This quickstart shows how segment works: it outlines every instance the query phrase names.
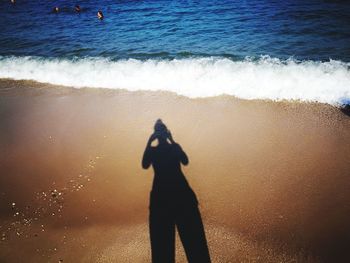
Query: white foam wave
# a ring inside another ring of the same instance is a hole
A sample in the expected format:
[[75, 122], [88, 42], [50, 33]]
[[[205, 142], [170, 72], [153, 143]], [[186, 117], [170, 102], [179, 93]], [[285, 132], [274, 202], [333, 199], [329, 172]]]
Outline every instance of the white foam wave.
[[314, 101], [336, 105], [350, 102], [350, 63], [331, 60], [327, 62], [304, 61], [298, 62], [292, 59], [284, 61], [267, 57], [263, 57], [256, 61], [247, 59], [242, 61], [234, 61], [224, 58], [197, 58], [174, 60], [148, 60], [144, 61], [132, 59], [115, 61], [101, 58], [88, 58], [71, 60], [65, 59], [47, 59], [35, 57], [0, 57], [0, 78], [9, 78], [19, 80], [33, 80], [41, 82], [75, 87], [116, 88], [126, 89], [131, 91], [142, 90], [161, 90], [170, 91], [193, 98], [198, 97], [210, 97], [224, 94], [231, 95], [244, 99], [296, 100], [307, 101]]

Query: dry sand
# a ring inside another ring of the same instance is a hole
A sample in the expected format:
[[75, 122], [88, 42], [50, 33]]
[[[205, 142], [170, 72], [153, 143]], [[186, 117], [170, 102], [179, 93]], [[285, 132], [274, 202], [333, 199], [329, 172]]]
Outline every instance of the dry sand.
[[[350, 260], [347, 250], [350, 239], [350, 117], [333, 106], [315, 103], [247, 101], [225, 96], [203, 99], [191, 99], [164, 92], [133, 92], [98, 89], [75, 89], [23, 81], [0, 80], [0, 234], [0, 262], [65, 262], [150, 262], [150, 247], [148, 237], [148, 201], [152, 180], [152, 170], [142, 170], [140, 163], [145, 145], [156, 119], [162, 118], [189, 157], [191, 163], [183, 170], [198, 198], [213, 262], [340, 262]], [[177, 241], [177, 262], [186, 262], [182, 247]]]

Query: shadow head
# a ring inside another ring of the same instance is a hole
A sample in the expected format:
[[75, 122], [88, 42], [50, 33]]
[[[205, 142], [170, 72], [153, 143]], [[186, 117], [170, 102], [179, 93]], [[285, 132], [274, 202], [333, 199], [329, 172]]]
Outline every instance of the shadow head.
[[158, 119], [155, 124], [154, 127], [154, 131], [156, 135], [157, 133], [157, 137], [160, 139], [164, 139], [166, 140], [168, 136], [169, 133], [168, 130], [167, 126], [165, 125], [161, 119]]

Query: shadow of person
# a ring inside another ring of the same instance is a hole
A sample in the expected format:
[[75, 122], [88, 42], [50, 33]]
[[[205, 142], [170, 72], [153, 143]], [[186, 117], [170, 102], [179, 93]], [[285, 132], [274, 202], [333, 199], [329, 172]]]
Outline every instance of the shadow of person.
[[[150, 203], [149, 226], [153, 263], [171, 263], [175, 262], [175, 225], [177, 229], [185, 251], [188, 262], [205, 263], [210, 262], [210, 258], [203, 225], [199, 209], [198, 208], [198, 202], [194, 192], [190, 187], [181, 169], [181, 163], [186, 166], [189, 162], [187, 155], [178, 144], [174, 141], [170, 132], [160, 119], [155, 123], [154, 132], [149, 139], [143, 156], [142, 167], [147, 170], [152, 164], [154, 171], [154, 177], [152, 189], [150, 196]], [[158, 138], [158, 144], [155, 148], [150, 144]]]

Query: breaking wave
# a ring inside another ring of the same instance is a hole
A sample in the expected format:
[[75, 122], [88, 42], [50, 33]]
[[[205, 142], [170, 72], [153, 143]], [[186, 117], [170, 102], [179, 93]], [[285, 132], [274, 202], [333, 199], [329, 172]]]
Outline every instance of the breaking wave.
[[327, 62], [305, 61], [298, 61], [293, 59], [283, 60], [266, 56], [258, 59], [245, 59], [238, 62], [228, 58], [216, 57], [192, 58], [166, 60], [152, 59], [144, 60], [128, 59], [115, 61], [104, 58], [84, 58], [66, 59], [34, 57], [10, 57], [0, 57], [0, 78], [8, 78], [18, 80], [34, 80], [40, 82], [74, 87], [79, 88], [84, 87], [136, 90], [156, 90], [169, 91], [192, 98], [217, 96], [224, 94], [246, 99], [293, 100], [320, 102], [335, 105], [350, 103], [350, 63], [333, 60]]

